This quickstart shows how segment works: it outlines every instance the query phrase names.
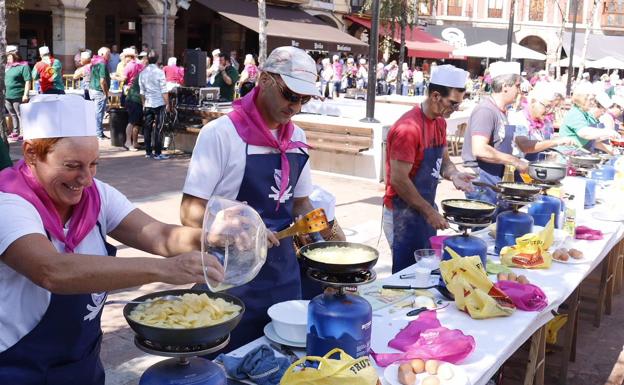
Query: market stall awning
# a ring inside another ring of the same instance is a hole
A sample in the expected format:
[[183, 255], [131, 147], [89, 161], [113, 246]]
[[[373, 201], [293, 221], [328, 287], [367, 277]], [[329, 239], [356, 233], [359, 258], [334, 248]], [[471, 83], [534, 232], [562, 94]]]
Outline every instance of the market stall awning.
[[460, 56], [470, 57], [487, 58], [492, 58], [499, 59], [505, 57], [505, 53], [502, 46], [493, 42], [488, 40], [483, 42], [459, 48], [453, 51], [453, 55]]
[[[355, 54], [366, 54], [368, 50], [368, 45], [352, 36], [333, 27], [297, 8], [266, 5], [267, 30], [268, 40], [267, 44], [269, 51], [280, 46], [295, 46], [306, 50], [350, 53]], [[224, 17], [258, 33], [259, 28], [258, 9], [257, 2], [241, 0], [195, 0], [199, 3], [215, 11]]]
[[[597, 60], [609, 56], [619, 60], [624, 60], [624, 52], [621, 48], [624, 43], [624, 36], [606, 35], [590, 34], [588, 40], [586, 56], [586, 60]], [[574, 54], [580, 57], [582, 54], [585, 33], [576, 33], [575, 40], [575, 46], [573, 54], [570, 51], [572, 32], [563, 32], [563, 47], [568, 56]]]
[[586, 68], [609, 69], [624, 69], [624, 62], [610, 56], [608, 56], [594, 61], [586, 63]]
[[[463, 59], [463, 57], [455, 57], [453, 54], [454, 47], [436, 38], [424, 31], [416, 27], [410, 28], [408, 27], [406, 33], [406, 45], [408, 52], [408, 56], [432, 59]], [[358, 24], [370, 30], [372, 20], [350, 15], [344, 18]], [[379, 35], [389, 35], [392, 29], [388, 26], [379, 25]], [[393, 38], [395, 42], [400, 43], [400, 29], [397, 24]]]
[[[555, 67], [558, 65], [565, 68], [569, 67], [570, 62], [570, 58], [568, 57], [566, 58], [561, 59], [557, 62], [551, 63], [551, 67]], [[574, 55], [572, 59], [572, 61], [573, 67], [577, 68], [580, 67], [581, 60], [580, 56]], [[586, 59], [585, 66], [588, 66], [591, 62], [587, 60]]]
[[435, 37], [450, 44], [450, 42], [446, 39], [451, 36], [461, 39], [463, 36], [463, 44], [468, 45], [472, 45], [486, 41], [491, 41], [497, 44], [506, 44], [507, 40], [507, 25], [503, 28], [494, 28], [476, 27], [464, 25], [456, 25], [453, 22], [453, 25], [446, 24], [442, 25], [429, 24], [425, 27], [425, 31]]
[[[536, 51], [528, 48], [516, 43], [512, 43], [512, 50], [511, 54], [513, 59], [524, 59], [539, 60], [541, 61], [546, 60], [546, 55]], [[506, 55], [507, 48], [507, 44], [503, 44], [502, 47]]]

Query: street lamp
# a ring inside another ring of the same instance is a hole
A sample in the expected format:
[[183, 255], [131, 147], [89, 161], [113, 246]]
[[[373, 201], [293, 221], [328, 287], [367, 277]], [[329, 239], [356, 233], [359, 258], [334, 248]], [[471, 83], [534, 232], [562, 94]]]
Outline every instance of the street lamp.
[[511, 3], [509, 21], [507, 39], [506, 61], [511, 61], [512, 57], [512, 50], [513, 30], [514, 26], [515, 6], [515, 0], [511, 0]]
[[374, 124], [380, 122], [374, 118], [376, 89], [376, 72], [378, 49], [378, 33], [380, 9], [379, 0], [372, 0], [371, 18], [372, 20], [369, 41], [369, 61], [368, 80], [366, 104], [366, 117], [360, 121]]

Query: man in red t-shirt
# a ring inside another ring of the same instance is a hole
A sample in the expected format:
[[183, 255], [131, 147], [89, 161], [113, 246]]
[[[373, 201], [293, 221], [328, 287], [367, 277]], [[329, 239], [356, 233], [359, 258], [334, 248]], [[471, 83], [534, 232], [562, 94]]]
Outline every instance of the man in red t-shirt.
[[418, 249], [430, 248], [429, 237], [436, 234], [436, 230], [448, 228], [448, 223], [434, 206], [436, 189], [440, 176], [453, 181], [455, 187], [467, 191], [471, 190], [472, 175], [458, 171], [449, 158], [446, 142], [446, 119], [461, 105], [465, 91], [467, 72], [450, 65], [442, 65], [433, 70], [425, 101], [406, 113], [393, 125], [388, 134], [387, 143], [386, 172], [386, 192], [384, 198], [384, 231], [392, 248], [393, 260], [392, 273], [399, 271], [414, 263], [414, 251]]

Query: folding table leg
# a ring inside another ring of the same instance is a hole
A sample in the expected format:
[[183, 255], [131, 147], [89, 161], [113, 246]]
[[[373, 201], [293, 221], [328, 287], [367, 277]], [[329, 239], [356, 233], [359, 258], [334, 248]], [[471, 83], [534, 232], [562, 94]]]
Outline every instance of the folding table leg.
[[546, 329], [547, 325], [544, 325], [533, 334], [531, 338], [531, 342], [524, 380], [524, 385], [544, 385], [545, 354], [546, 338]]
[[568, 321], [564, 328], [563, 352], [562, 350], [559, 378], [559, 385], [567, 385], [567, 374], [569, 361], [575, 359], [576, 349], [576, 334], [577, 330], [580, 295], [580, 285], [574, 291], [567, 300], [569, 306], [568, 309]]
[[594, 327], [599, 328], [601, 323], [602, 316], [604, 312], [606, 299], [608, 279], [609, 276], [610, 256], [606, 256], [601, 263], [601, 275], [599, 283], [599, 288], [598, 295], [596, 299], [596, 309], [594, 315], [594, 319], [593, 323]]
[[608, 259], [609, 259], [608, 264], [608, 274], [606, 287], [605, 302], [605, 314], [610, 315], [612, 314], [612, 308], [614, 288], [615, 282], [616, 268], [619, 254], [617, 244], [609, 254]]

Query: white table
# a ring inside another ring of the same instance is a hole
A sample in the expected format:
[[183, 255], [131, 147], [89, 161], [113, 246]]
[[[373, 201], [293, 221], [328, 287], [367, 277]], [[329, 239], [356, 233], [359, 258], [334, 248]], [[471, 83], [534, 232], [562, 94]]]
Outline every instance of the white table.
[[[587, 263], [579, 264], [563, 264], [554, 262], [550, 269], [529, 270], [521, 269], [511, 269], [518, 274], [525, 274], [531, 282], [539, 286], [548, 297], [549, 306], [540, 312], [527, 312], [516, 310], [512, 316], [481, 320], [475, 320], [457, 309], [453, 303], [443, 310], [438, 311], [438, 318], [444, 327], [463, 330], [464, 334], [474, 336], [476, 343], [476, 350], [460, 365], [466, 372], [472, 385], [484, 385], [513, 353], [541, 327], [554, 317], [551, 311], [557, 309], [573, 292], [590, 273], [599, 265], [609, 252], [624, 236], [624, 225], [619, 222], [607, 222], [594, 219], [591, 213], [600, 208], [596, 208], [578, 213], [577, 225], [585, 225], [605, 232], [604, 240], [594, 241], [573, 240], [573, 247], [583, 251]], [[409, 310], [393, 311], [393, 307], [389, 306], [373, 312], [373, 319], [371, 347], [376, 353], [397, 352], [386, 345], [410, 320], [403, 315]], [[255, 347], [269, 342], [266, 337], [262, 337], [230, 353], [236, 356], [242, 356]], [[384, 280], [388, 284], [408, 284], [409, 280], [401, 280], [398, 275], [410, 272], [414, 265]], [[383, 383], [388, 384], [383, 377], [383, 368], [377, 367], [371, 358], [372, 363], [376, 366]], [[295, 351], [300, 355], [304, 355], [304, 351]], [[498, 262], [498, 257], [489, 258]]]

